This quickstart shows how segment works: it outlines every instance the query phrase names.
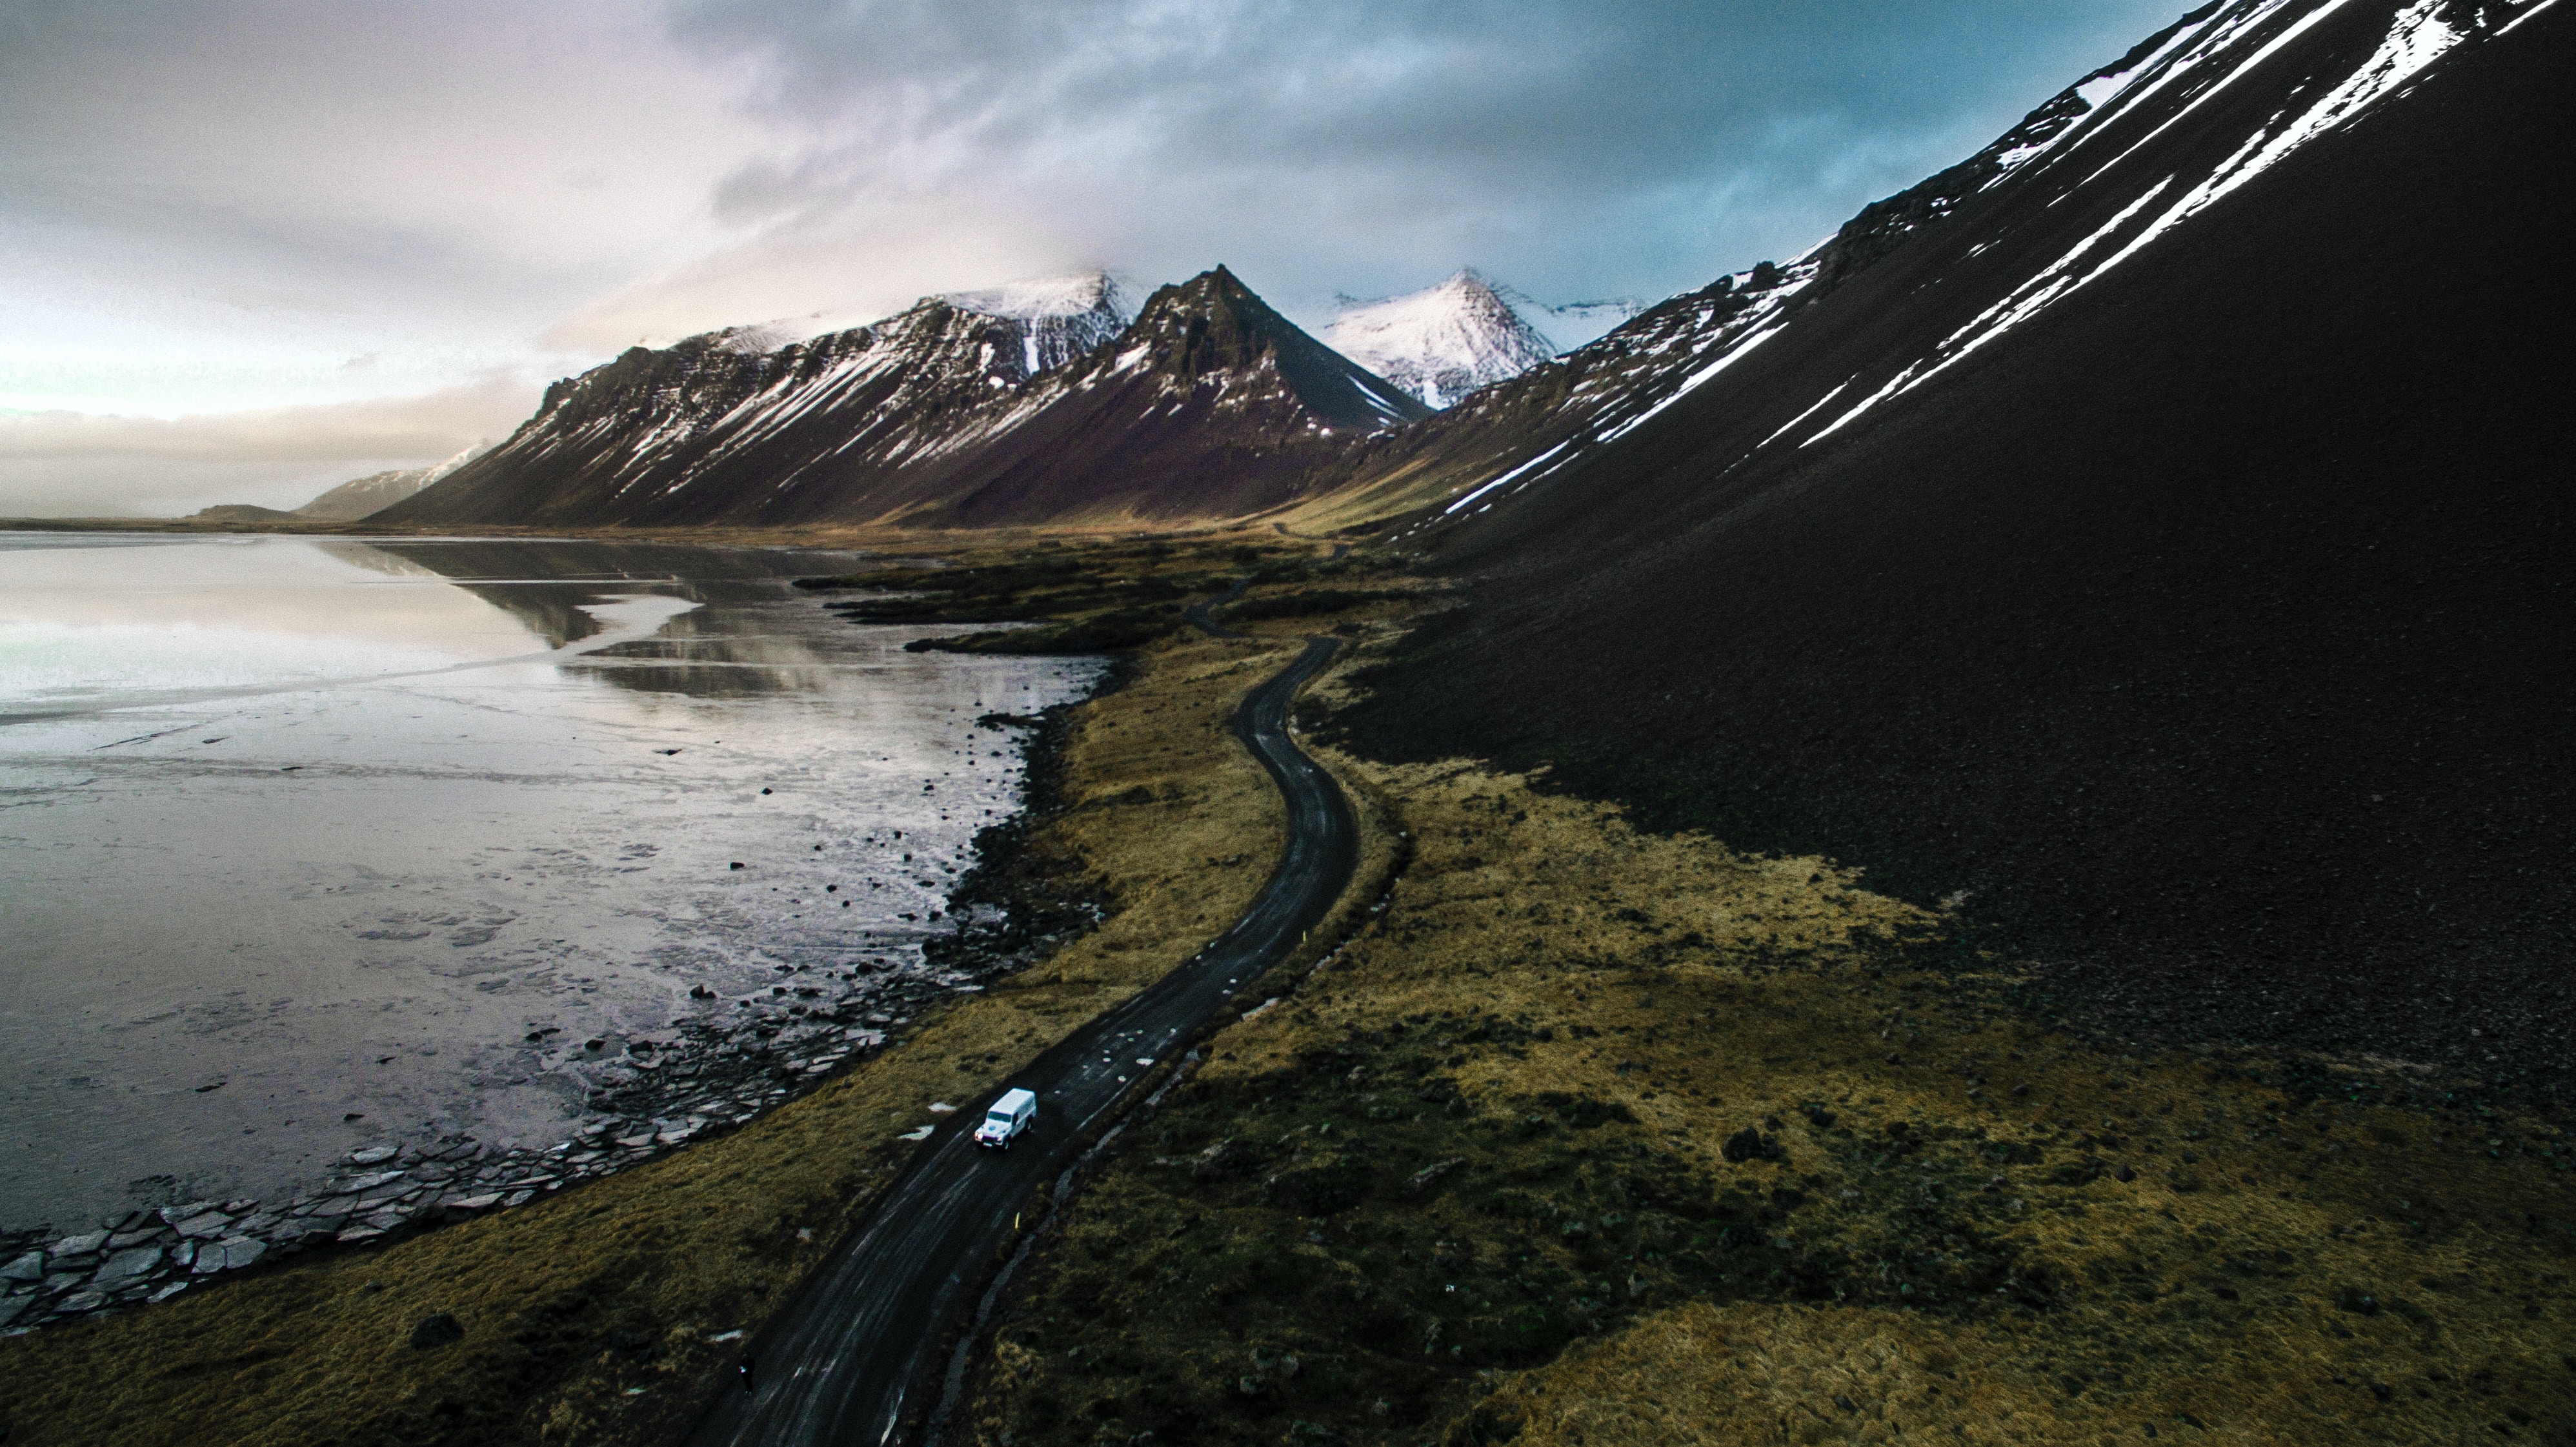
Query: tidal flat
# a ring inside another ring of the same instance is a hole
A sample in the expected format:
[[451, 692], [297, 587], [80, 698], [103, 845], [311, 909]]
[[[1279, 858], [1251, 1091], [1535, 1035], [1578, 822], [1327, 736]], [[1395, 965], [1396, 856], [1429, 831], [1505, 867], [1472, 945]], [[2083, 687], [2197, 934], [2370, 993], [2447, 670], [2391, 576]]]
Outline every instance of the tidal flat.
[[[551, 540], [49, 535], [0, 535], [0, 1092], [11, 1137], [0, 1157], [0, 1256], [48, 1251], [40, 1277], [82, 1280], [8, 1312], [16, 1324], [152, 1295], [242, 1257], [530, 1198], [749, 1117], [972, 977], [924, 952], [966, 925], [947, 909], [976, 832], [1019, 806], [1024, 728], [995, 727], [1086, 693], [1100, 662], [904, 652], [904, 642], [962, 629], [853, 627], [789, 581], [859, 562], [855, 553]], [[114, 1255], [155, 1260], [99, 1279]]]

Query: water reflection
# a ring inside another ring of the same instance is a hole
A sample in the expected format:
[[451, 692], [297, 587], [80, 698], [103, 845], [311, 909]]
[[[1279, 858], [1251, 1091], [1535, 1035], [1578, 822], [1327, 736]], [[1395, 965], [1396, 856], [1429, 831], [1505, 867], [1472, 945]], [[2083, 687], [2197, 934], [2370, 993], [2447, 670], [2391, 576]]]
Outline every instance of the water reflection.
[[977, 827], [1016, 805], [1019, 765], [972, 723], [983, 711], [1032, 712], [1089, 686], [1087, 661], [972, 659], [901, 651], [917, 630], [853, 628], [787, 584], [797, 574], [850, 567], [848, 556], [570, 541], [107, 540], [92, 549], [0, 536], [0, 1037], [0, 1104], [27, 1144], [0, 1156], [0, 1221], [75, 1220], [124, 1204], [134, 1182], [161, 1176], [200, 1196], [275, 1196], [372, 1134], [469, 1127], [489, 1140], [555, 1130], [580, 1100], [529, 1035], [551, 1027], [570, 1039], [652, 1028], [769, 986], [776, 968], [916, 952]]

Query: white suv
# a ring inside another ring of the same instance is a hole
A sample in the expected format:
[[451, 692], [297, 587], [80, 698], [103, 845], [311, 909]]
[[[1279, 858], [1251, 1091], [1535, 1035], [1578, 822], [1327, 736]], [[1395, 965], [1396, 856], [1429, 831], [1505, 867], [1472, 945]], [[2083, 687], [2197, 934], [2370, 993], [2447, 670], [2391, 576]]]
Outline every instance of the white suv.
[[1037, 1109], [1036, 1096], [1025, 1088], [1015, 1088], [1004, 1093], [989, 1109], [986, 1117], [974, 1133], [974, 1139], [979, 1146], [1008, 1150], [1013, 1139], [1033, 1125]]

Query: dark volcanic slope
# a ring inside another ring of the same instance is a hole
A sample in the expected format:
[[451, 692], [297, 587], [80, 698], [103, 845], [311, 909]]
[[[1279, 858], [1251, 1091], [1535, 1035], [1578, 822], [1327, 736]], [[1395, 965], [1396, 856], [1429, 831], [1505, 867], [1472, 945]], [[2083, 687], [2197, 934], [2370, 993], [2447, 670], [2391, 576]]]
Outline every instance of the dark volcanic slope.
[[1373, 430], [1426, 415], [1419, 403], [1314, 342], [1221, 268], [1153, 295], [1122, 334], [1055, 367], [1021, 319], [988, 315], [936, 297], [889, 321], [771, 350], [737, 332], [709, 334], [660, 351], [639, 350], [549, 390], [539, 412], [508, 441], [378, 519], [435, 524], [513, 523], [563, 526], [902, 522], [960, 526], [1194, 518], [1260, 511], [1303, 495], [1318, 464]]
[[[2553, 1089], [2569, 1074], [2568, 865], [2576, 832], [2576, 502], [2569, 489], [2570, 116], [2576, 10], [2364, 3], [2231, 6], [2216, 16], [2253, 25], [2232, 55], [1938, 217], [1803, 311], [1780, 335], [1619, 442], [1581, 452], [1543, 484], [1413, 531], [1451, 567], [1490, 575], [1387, 679], [1358, 727], [1372, 748], [1554, 759], [1564, 778], [1751, 847], [1828, 850], [1918, 899], [1967, 892], [1966, 916], [2049, 965], [2057, 999], [2156, 1031], [2371, 1049]], [[2261, 172], [2179, 209], [2433, 23], [2476, 39]]]

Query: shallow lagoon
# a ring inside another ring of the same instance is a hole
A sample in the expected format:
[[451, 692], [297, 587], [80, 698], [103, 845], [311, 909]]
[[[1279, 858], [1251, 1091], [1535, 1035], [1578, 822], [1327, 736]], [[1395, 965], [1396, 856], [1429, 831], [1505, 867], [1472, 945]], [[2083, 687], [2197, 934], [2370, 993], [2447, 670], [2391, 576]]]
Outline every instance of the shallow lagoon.
[[280, 1198], [320, 1178], [352, 1148], [467, 1132], [493, 1144], [561, 1139], [588, 1088], [584, 1040], [646, 1034], [769, 992], [782, 966], [916, 961], [978, 828], [1017, 806], [1021, 764], [1007, 736], [974, 724], [986, 712], [1031, 713], [1088, 689], [1098, 663], [902, 653], [926, 629], [849, 626], [786, 580], [850, 566], [849, 555], [568, 541], [224, 539], [0, 534], [0, 1170], [0, 1226], [77, 1225], [132, 1204], [223, 1197]]

